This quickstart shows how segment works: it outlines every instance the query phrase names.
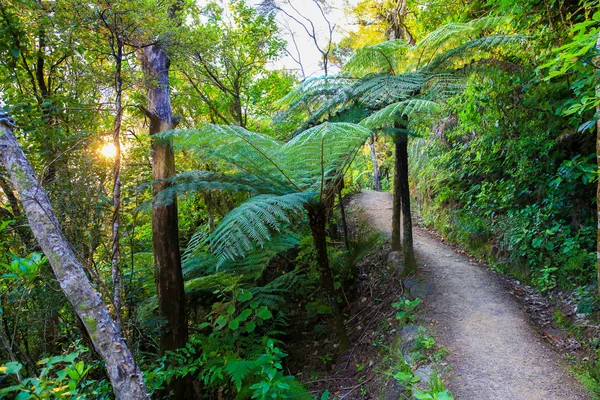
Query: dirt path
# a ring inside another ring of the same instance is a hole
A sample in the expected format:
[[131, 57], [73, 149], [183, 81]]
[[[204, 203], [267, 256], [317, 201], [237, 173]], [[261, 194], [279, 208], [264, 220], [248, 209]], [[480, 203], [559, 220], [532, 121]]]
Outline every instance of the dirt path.
[[[421, 274], [431, 286], [430, 292], [424, 296], [426, 313], [437, 325], [437, 341], [450, 350], [448, 361], [452, 369], [449, 388], [458, 400], [574, 400], [591, 398], [565, 370], [561, 356], [544, 343], [529, 324], [527, 316], [516, 301], [507, 293], [497, 276], [456, 253], [453, 249], [419, 229], [415, 229], [415, 249]], [[353, 203], [363, 208], [371, 224], [387, 234], [391, 235], [391, 195], [387, 193], [363, 192], [353, 199]]]

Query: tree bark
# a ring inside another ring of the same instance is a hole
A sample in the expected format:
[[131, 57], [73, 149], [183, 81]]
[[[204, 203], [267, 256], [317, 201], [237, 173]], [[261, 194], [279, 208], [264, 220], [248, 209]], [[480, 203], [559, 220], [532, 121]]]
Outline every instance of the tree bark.
[[[165, 206], [153, 203], [152, 215], [153, 247], [154, 251], [159, 308], [159, 315], [166, 320], [166, 325], [161, 335], [160, 342], [161, 352], [172, 350], [185, 346], [188, 338], [185, 301], [178, 233], [178, 214], [177, 201], [175, 198], [171, 205]], [[163, 180], [175, 176], [175, 164], [173, 147], [169, 141], [155, 139], [155, 134], [176, 128], [178, 120], [172, 116], [168, 72], [170, 63], [166, 52], [158, 45], [146, 47], [142, 64], [150, 83], [148, 89], [149, 108], [146, 112], [150, 118], [150, 135], [152, 139], [152, 168], [153, 180], [158, 181], [152, 189], [155, 196], [170, 185]]]
[[[598, 281], [597, 288], [599, 296], [600, 294], [600, 179], [598, 179], [596, 196], [597, 210], [597, 283]], [[596, 145], [597, 167], [598, 172], [600, 177], [600, 119], [596, 123]], [[597, 82], [595, 93], [597, 99], [600, 99], [600, 82]], [[600, 34], [599, 34], [596, 45], [597, 51], [600, 51]], [[596, 117], [600, 118], [600, 104], [596, 108]], [[600, 55], [594, 59], [594, 65], [599, 65], [600, 59]], [[596, 68], [596, 73], [600, 72], [600, 68]]]
[[369, 144], [371, 155], [373, 167], [374, 178], [374, 182], [375, 190], [378, 192], [382, 191], [381, 190], [381, 186], [379, 172], [377, 157], [374, 145], [374, 135], [371, 135], [370, 138]]
[[113, 173], [113, 204], [112, 227], [112, 242], [111, 267], [113, 286], [113, 301], [115, 309], [115, 321], [118, 329], [122, 330], [121, 313], [121, 296], [122, 284], [121, 273], [119, 268], [120, 254], [120, 235], [119, 231], [120, 223], [121, 189], [121, 151], [120, 138], [122, 119], [122, 78], [121, 73], [122, 69], [123, 47], [122, 43], [117, 43], [116, 53], [114, 54], [115, 62], [115, 118], [113, 128], [113, 143], [115, 150]]
[[405, 267], [404, 276], [416, 271], [416, 264], [413, 245], [412, 218], [410, 200], [410, 192], [408, 170], [408, 135], [404, 134], [395, 134], [398, 136], [396, 149], [397, 155], [397, 160], [399, 187], [399, 194], [401, 206], [402, 240], [402, 248]]
[[394, 154], [394, 178], [393, 182], [392, 225], [392, 251], [398, 251], [402, 249], [401, 238], [401, 215], [402, 209], [401, 186], [401, 177], [400, 173], [402, 162], [400, 158], [401, 154], [400, 146], [401, 148], [400, 138], [401, 134], [397, 133], [394, 136], [394, 145], [395, 149]]
[[[172, 203], [166, 206], [154, 202], [152, 210], [152, 229], [159, 316], [164, 322], [160, 337], [160, 353], [184, 347], [188, 339], [187, 313], [179, 243], [177, 198]], [[172, 113], [169, 82], [169, 71], [170, 61], [164, 49], [159, 44], [146, 47], [141, 55], [143, 68], [148, 82], [148, 107], [145, 111], [150, 120], [149, 132], [152, 139], [152, 173], [155, 184], [152, 191], [155, 196], [170, 185], [165, 179], [175, 176], [175, 165], [174, 152], [171, 142], [157, 139], [155, 135], [175, 128], [178, 122]], [[186, 399], [186, 385], [184, 379], [175, 381], [168, 390], [172, 390], [171, 399]]]
[[331, 323], [340, 345], [340, 353], [348, 349], [350, 344], [344, 324], [344, 320], [342, 310], [337, 300], [337, 290], [335, 289], [334, 280], [329, 264], [326, 237], [327, 207], [321, 202], [316, 204], [307, 204], [306, 208], [308, 212], [309, 225], [311, 230], [317, 255], [317, 262], [320, 274], [320, 284], [326, 300], [332, 311]]
[[32, 169], [12, 133], [12, 120], [4, 114], [0, 116], [0, 158], [21, 200], [32, 231], [48, 260], [63, 291], [83, 323], [97, 351], [104, 360], [107, 372], [117, 399], [149, 399], [141, 372], [125, 342], [121, 336], [106, 306], [102, 303], [100, 295], [95, 291], [64, 235], [45, 191], [36, 178]]

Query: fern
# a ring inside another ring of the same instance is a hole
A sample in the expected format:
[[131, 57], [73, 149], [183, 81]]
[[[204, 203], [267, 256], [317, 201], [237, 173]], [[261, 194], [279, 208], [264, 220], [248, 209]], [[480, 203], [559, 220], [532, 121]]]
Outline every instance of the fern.
[[436, 55], [460, 46], [467, 41], [472, 40], [478, 36], [499, 30], [510, 25], [511, 17], [485, 17], [464, 23], [450, 23], [442, 26], [429, 34], [415, 46], [414, 52], [418, 54], [417, 69], [424, 65], [428, 64]]
[[426, 83], [426, 76], [418, 73], [408, 73], [403, 75], [376, 74], [368, 75], [353, 83], [342, 90], [335, 96], [326, 101], [319, 109], [312, 113], [312, 115], [298, 131], [302, 131], [309, 126], [317, 123], [329, 115], [339, 110], [353, 105], [358, 104], [365, 108], [373, 109], [377, 109], [392, 103], [408, 98], [421, 90]]
[[493, 36], [487, 36], [469, 41], [455, 48], [441, 54], [437, 56], [422, 69], [425, 71], [433, 71], [441, 69], [454, 61], [459, 60], [478, 55], [479, 54], [483, 55], [493, 50], [516, 45], [523, 45], [529, 38], [523, 35], [495, 35]]
[[162, 134], [162, 137], [172, 139], [176, 147], [198, 152], [200, 156], [223, 161], [233, 166], [249, 180], [259, 181], [264, 185], [269, 187], [271, 193], [276, 192], [281, 194], [290, 192], [289, 187], [289, 179], [278, 167], [276, 157], [281, 154], [282, 144], [268, 136], [253, 132], [237, 126], [225, 126], [210, 124], [206, 124], [198, 129], [173, 131]]
[[299, 188], [318, 192], [322, 197], [327, 182], [342, 176], [353, 159], [356, 152], [369, 136], [371, 132], [367, 129], [355, 124], [345, 123], [326, 123], [305, 131], [284, 145], [283, 149], [286, 153], [289, 169], [293, 168], [294, 180]]
[[394, 75], [402, 56], [406, 54], [410, 50], [410, 46], [403, 40], [390, 40], [371, 46], [366, 46], [356, 51], [347, 62], [344, 66], [344, 72], [352, 76], [363, 76], [370, 73], [388, 73]]
[[322, 106], [322, 104], [341, 90], [353, 81], [351, 78], [339, 76], [326, 76], [324, 77], [309, 78], [291, 91], [286, 96], [279, 100], [276, 104], [282, 107], [285, 111], [279, 113], [274, 120], [275, 125], [305, 114], [309, 115], [315, 110]]
[[[153, 201], [157, 204], [163, 206], [171, 204], [175, 198], [180, 198], [198, 193], [205, 193], [213, 191], [246, 192], [253, 195], [264, 193], [272, 192], [272, 187], [269, 185], [264, 185], [262, 180], [257, 179], [255, 176], [250, 176], [238, 173], [230, 174], [226, 174], [210, 171], [187, 171], [179, 174], [171, 178], [159, 181], [166, 181], [170, 183], [170, 186], [163, 190], [154, 197]], [[148, 186], [156, 182], [151, 182]]]
[[245, 202], [229, 213], [217, 227], [210, 237], [210, 247], [212, 251], [219, 259], [219, 265], [228, 259], [233, 261], [238, 257], [244, 257], [255, 245], [262, 246], [271, 239], [273, 231], [280, 231], [283, 225], [290, 222], [289, 213], [299, 213], [310, 199], [316, 195], [312, 192], [302, 192], [283, 195], [263, 195], [252, 198]]
[[230, 376], [233, 381], [235, 385], [237, 390], [240, 391], [242, 387], [243, 380], [252, 372], [257, 368], [257, 360], [228, 360], [223, 368], [226, 373]]
[[442, 109], [439, 104], [429, 100], [423, 99], [410, 99], [400, 102], [394, 103], [374, 113], [362, 121], [361, 125], [370, 128], [380, 127], [384, 125], [391, 125], [403, 117], [409, 120], [426, 115], [433, 115], [440, 114]]

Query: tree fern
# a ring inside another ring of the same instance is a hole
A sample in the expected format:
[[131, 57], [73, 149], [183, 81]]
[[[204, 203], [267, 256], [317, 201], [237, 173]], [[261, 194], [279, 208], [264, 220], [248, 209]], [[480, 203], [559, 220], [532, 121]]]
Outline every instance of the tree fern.
[[255, 245], [262, 246], [271, 239], [273, 232], [281, 230], [282, 225], [290, 222], [290, 214], [299, 213], [307, 202], [316, 194], [312, 192], [301, 192], [282, 195], [262, 195], [251, 198], [230, 212], [217, 227], [211, 235], [210, 242], [211, 251], [219, 257], [219, 264], [228, 259], [233, 261], [238, 257], [244, 257]]
[[430, 100], [414, 98], [392, 104], [372, 114], [361, 122], [361, 125], [370, 128], [380, 127], [384, 125], [391, 125], [395, 122], [404, 117], [409, 120], [427, 115], [436, 115], [441, 113], [442, 109], [440, 105]]
[[170, 137], [177, 148], [182, 148], [194, 151], [200, 156], [223, 161], [232, 166], [239, 172], [244, 174], [247, 179], [257, 180], [270, 187], [270, 192], [289, 193], [289, 179], [278, 166], [278, 157], [281, 153], [282, 144], [276, 140], [268, 136], [253, 132], [237, 126], [224, 126], [212, 124], [205, 124], [198, 129], [170, 131], [162, 137]]
[[410, 49], [410, 45], [403, 40], [390, 40], [371, 46], [366, 46], [357, 50], [346, 63], [343, 71], [351, 76], [363, 76], [372, 73], [386, 73], [395, 75], [397, 67], [403, 56], [407, 54]]
[[464, 60], [469, 57], [473, 57], [477, 55], [481, 57], [486, 57], [487, 53], [493, 50], [508, 47], [506, 46], [523, 45], [529, 38], [523, 35], [493, 35], [471, 40], [459, 46], [438, 55], [422, 69], [425, 71], [433, 71], [441, 69], [448, 66], [452, 62], [458, 60]]
[[227, 174], [211, 171], [203, 171], [189, 171], [181, 173], [171, 178], [167, 179], [171, 185], [156, 195], [153, 200], [157, 204], [164, 206], [171, 204], [175, 198], [180, 198], [190, 194], [203, 193], [214, 191], [247, 192], [254, 195], [271, 192], [273, 191], [269, 185], [262, 185], [263, 181], [258, 179], [254, 176], [237, 173], [231, 174]]
[[290, 120], [298, 116], [304, 118], [318, 108], [331, 97], [337, 94], [343, 88], [352, 82], [352, 78], [340, 76], [326, 76], [321, 77], [310, 78], [300, 84], [284, 97], [277, 102], [278, 106], [282, 107], [283, 111], [276, 115], [274, 119], [275, 124]]
[[450, 23], [442, 26], [429, 34], [414, 47], [413, 51], [418, 55], [416, 68], [418, 69], [424, 65], [428, 64], [436, 55], [460, 46], [467, 41], [472, 40], [481, 35], [490, 33], [509, 26], [510, 17], [485, 17], [464, 23]]
[[408, 98], [421, 90], [426, 82], [426, 78], [423, 74], [415, 73], [401, 74], [403, 75], [374, 74], [368, 75], [354, 82], [342, 90], [323, 104], [320, 108], [313, 112], [311, 117], [297, 130], [301, 132], [309, 126], [317, 123], [324, 118], [329, 116], [337, 111], [351, 106], [355, 104], [359, 104], [363, 107], [375, 110], [397, 101]]
[[305, 190], [309, 190], [323, 194], [326, 183], [343, 175], [354, 157], [356, 152], [369, 136], [371, 132], [367, 129], [355, 124], [345, 123], [326, 123], [305, 131], [284, 145], [283, 149], [286, 154], [286, 160], [297, 186]]
[[188, 280], [207, 275], [219, 272], [230, 272], [236, 274], [243, 275], [246, 280], [253, 281], [261, 277], [264, 271], [274, 257], [295, 247], [300, 243], [300, 235], [293, 231], [287, 227], [283, 227], [281, 231], [273, 233], [271, 240], [267, 242], [262, 246], [255, 245], [253, 249], [247, 252], [244, 258], [238, 258], [234, 260], [226, 260], [219, 263], [219, 259], [209, 251], [207, 243], [208, 235], [204, 235], [203, 241], [190, 241], [183, 257], [184, 279]]

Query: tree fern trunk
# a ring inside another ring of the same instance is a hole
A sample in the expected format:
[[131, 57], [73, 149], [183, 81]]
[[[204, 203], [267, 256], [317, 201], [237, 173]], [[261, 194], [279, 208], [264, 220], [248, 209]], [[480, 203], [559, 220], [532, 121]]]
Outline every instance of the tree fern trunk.
[[405, 269], [405, 275], [409, 274], [416, 271], [416, 264], [413, 245], [412, 218], [410, 200], [410, 192], [408, 170], [408, 136], [405, 134], [399, 134], [396, 150], [398, 163], [399, 195], [401, 199], [402, 241], [402, 246]]
[[320, 284], [325, 297], [332, 310], [331, 323], [339, 342], [341, 352], [345, 351], [349, 346], [349, 341], [344, 324], [342, 310], [337, 300], [337, 291], [334, 285], [334, 279], [329, 264], [326, 239], [327, 207], [322, 203], [310, 204], [306, 206], [308, 212], [309, 224], [315, 245], [317, 256], [317, 262], [320, 274]]
[[393, 200], [392, 209], [393, 213], [392, 218], [392, 250], [397, 251], [401, 250], [401, 215], [402, 209], [401, 186], [401, 177], [400, 172], [402, 163], [400, 159], [401, 154], [400, 147], [401, 147], [400, 140], [401, 134], [398, 133], [394, 135], [395, 156], [394, 161], [394, 170], [393, 193]]

